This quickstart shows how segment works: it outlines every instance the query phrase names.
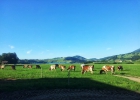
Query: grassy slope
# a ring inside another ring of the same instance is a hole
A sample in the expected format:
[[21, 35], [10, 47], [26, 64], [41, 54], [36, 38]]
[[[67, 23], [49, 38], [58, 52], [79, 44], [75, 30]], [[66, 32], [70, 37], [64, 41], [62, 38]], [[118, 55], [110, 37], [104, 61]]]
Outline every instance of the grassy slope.
[[[17, 65], [16, 70], [11, 70], [9, 66], [7, 66], [4, 70], [0, 70], [0, 90], [7, 90], [32, 89], [39, 89], [58, 88], [86, 88], [105, 89], [118, 89], [122, 88], [131, 90], [136, 91], [140, 91], [140, 83], [134, 82], [127, 79], [119, 78], [121, 77], [116, 77], [112, 75], [110, 75], [110, 71], [106, 76], [105, 74], [101, 75], [100, 76], [99, 71], [103, 65], [101, 64], [96, 64], [95, 66], [94, 73], [92, 76], [89, 72], [82, 75], [81, 72], [80, 65], [78, 64], [76, 64], [77, 67], [75, 72], [71, 71], [69, 81], [68, 78], [68, 71], [66, 70], [63, 72], [60, 71], [60, 69], [56, 69], [56, 71], [50, 71], [49, 68], [50, 65], [46, 64], [47, 65], [43, 64], [45, 65], [41, 65], [42, 69], [35, 69], [35, 66], [33, 66], [33, 69], [24, 69], [20, 66], [18, 66]], [[140, 71], [140, 65], [134, 64], [124, 64], [123, 67], [124, 67], [124, 71], [117, 71], [116, 69], [116, 74], [121, 75], [129, 75], [140, 76], [139, 69]], [[70, 64], [66, 64], [67, 68], [69, 65]]]

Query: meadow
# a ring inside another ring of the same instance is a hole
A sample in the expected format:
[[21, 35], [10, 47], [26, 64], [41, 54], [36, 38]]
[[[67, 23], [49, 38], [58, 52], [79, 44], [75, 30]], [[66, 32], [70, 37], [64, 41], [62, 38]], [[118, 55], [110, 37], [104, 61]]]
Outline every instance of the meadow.
[[[68, 88], [73, 89], [96, 89], [115, 90], [113, 89], [119, 90], [123, 89], [127, 90], [140, 92], [140, 83], [135, 82], [128, 79], [123, 78], [112, 75], [109, 71], [107, 74], [99, 74], [99, 72], [102, 66], [106, 64], [94, 64], [94, 72], [92, 75], [90, 72], [86, 72], [86, 73], [82, 75], [81, 73], [81, 69], [80, 64], [73, 64], [76, 65], [76, 71], [70, 71], [70, 72], [66, 70], [64, 71], [60, 71], [59, 67], [55, 70], [51, 71], [49, 70], [50, 66], [50, 64], [40, 64], [41, 68], [42, 69], [36, 69], [34, 64], [32, 69], [24, 68], [20, 65], [16, 65], [16, 70], [11, 70], [11, 67], [7, 65], [4, 70], [0, 70], [0, 91], [6, 91], [25, 90], [32, 90], [37, 89], [35, 90], [46, 89], [64, 89]], [[140, 64], [122, 64], [122, 65], [124, 69], [123, 71], [118, 71], [117, 68], [118, 64], [115, 64], [116, 68], [115, 75], [123, 75], [128, 76], [130, 75], [136, 77], [140, 77]], [[64, 64], [68, 69], [68, 66], [71, 64]]]

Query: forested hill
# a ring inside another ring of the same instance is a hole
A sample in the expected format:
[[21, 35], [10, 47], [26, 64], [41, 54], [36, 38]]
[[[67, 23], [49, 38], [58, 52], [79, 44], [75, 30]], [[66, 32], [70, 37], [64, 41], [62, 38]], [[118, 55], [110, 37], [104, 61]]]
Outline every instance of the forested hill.
[[122, 62], [140, 62], [140, 49], [138, 49], [134, 51], [129, 53], [117, 55], [106, 57], [100, 59], [100, 60], [109, 61]]
[[[22, 64], [26, 63], [24, 64], [31, 63], [86, 63], [99, 62], [118, 63], [140, 63], [140, 49], [136, 49], [138, 50], [135, 50], [129, 53], [116, 55], [106, 57], [99, 59], [94, 58], [88, 59], [78, 55], [74, 56], [64, 57], [60, 57], [49, 59], [19, 59], [17, 55], [15, 54], [17, 53], [4, 53], [1, 55], [0, 56], [0, 62], [4, 61], [8, 61], [8, 63], [17, 63]], [[13, 59], [14, 57], [14, 61]]]
[[131, 53], [140, 53], [140, 48], [136, 50]]
[[[38, 62], [39, 63], [81, 63], [96, 62], [104, 62], [115, 63], [113, 62], [118, 63], [140, 63], [140, 49], [138, 49], [129, 53], [117, 55], [110, 56], [99, 59], [94, 58], [88, 59], [87, 59], [83, 57], [78, 55], [74, 56], [64, 57], [59, 57], [50, 59], [38, 60], [40, 59], [33, 60], [29, 60], [29, 62], [34, 63]], [[22, 62], [25, 60], [20, 61]]]

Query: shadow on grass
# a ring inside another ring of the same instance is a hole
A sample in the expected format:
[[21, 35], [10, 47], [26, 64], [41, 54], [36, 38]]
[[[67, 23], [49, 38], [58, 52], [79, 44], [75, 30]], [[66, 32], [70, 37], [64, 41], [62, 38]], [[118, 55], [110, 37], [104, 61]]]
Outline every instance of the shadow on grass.
[[42, 90], [47, 89], [92, 89], [103, 90], [101, 89], [106, 90], [123, 90], [130, 91], [119, 87], [118, 87], [103, 83], [93, 80], [92, 80], [89, 78], [68, 78], [70, 79], [66, 78], [41, 78], [39, 79], [0, 79], [0, 92], [4, 91], [8, 91], [23, 90], [37, 90], [44, 89]]
[[[22, 100], [38, 100], [44, 96], [45, 99], [43, 99], [41, 100], [45, 100], [50, 97], [50, 98], [54, 97], [55, 98], [54, 100], [58, 100], [57, 96], [62, 93], [61, 100], [66, 100], [65, 94], [70, 96], [68, 97], [72, 99], [73, 100], [77, 100], [77, 97], [79, 100], [83, 100], [87, 99], [88, 100], [89, 97], [93, 99], [91, 100], [104, 100], [104, 96], [107, 97], [108, 97], [108, 93], [112, 95], [112, 96], [108, 99], [113, 98], [113, 100], [117, 100], [124, 98], [125, 98], [127, 100], [132, 100], [133, 97], [136, 100], [140, 99], [139, 98], [139, 93], [122, 88], [99, 82], [94, 80], [92, 80], [89, 78], [69, 78], [71, 79], [65, 78], [41, 78], [39, 79], [16, 79], [18, 80], [12, 79], [8, 79], [4, 80], [0, 79], [0, 92], [1, 100], [7, 100], [5, 99], [11, 100], [15, 100], [15, 98]], [[78, 95], [73, 96], [73, 94], [72, 93], [76, 94]], [[114, 98], [117, 94], [117, 98], [115, 99]], [[47, 99], [49, 100], [53, 100], [54, 99]], [[122, 96], [118, 94], [123, 94]], [[124, 97], [124, 93], [126, 96]], [[32, 99], [29, 97], [33, 97]], [[52, 95], [54, 94], [55, 96]], [[94, 97], [95, 99], [92, 98]], [[78, 92], [79, 94], [77, 94]], [[30, 99], [27, 99], [28, 98]]]
[[120, 75], [125, 75], [127, 73], [120, 73]]

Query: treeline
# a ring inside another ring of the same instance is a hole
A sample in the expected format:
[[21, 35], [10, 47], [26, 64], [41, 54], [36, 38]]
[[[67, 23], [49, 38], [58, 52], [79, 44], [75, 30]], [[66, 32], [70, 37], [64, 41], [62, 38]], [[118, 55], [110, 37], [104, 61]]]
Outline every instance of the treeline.
[[4, 54], [0, 55], [0, 63], [2, 63], [2, 61], [9, 61], [6, 63], [11, 64], [17, 64], [19, 60], [19, 58], [18, 58], [16, 53], [2, 53]]
[[129, 64], [136, 63], [140, 63], [140, 53], [132, 53], [117, 55], [112, 56], [103, 58], [101, 59], [95, 60], [97, 59], [93, 60], [89, 59], [91, 60], [89, 60], [80, 56], [66, 57], [64, 59], [64, 57], [49, 59], [19, 59], [16, 53], [2, 53], [4, 54], [0, 55], [0, 63], [2, 63], [2, 61], [8, 61], [8, 64], [27, 64], [42, 63], [42, 64], [49, 63], [86, 63], [84, 64], [89, 63], [96, 63], [100, 64], [107, 63], [114, 63], [112, 64], [121, 63], [125, 63]]
[[33, 59], [21, 59], [17, 62], [20, 64], [28, 64], [41, 63], [47, 63], [47, 61], [45, 60]]
[[8, 61], [7, 64], [26, 64], [39, 63], [47, 63], [47, 61], [46, 60], [32, 59], [19, 59], [16, 53], [2, 53], [2, 55], [0, 55], [0, 64], [2, 64], [2, 61]]

